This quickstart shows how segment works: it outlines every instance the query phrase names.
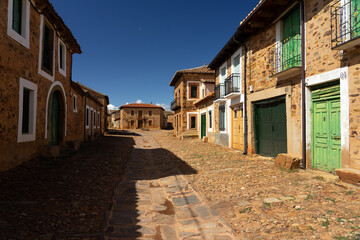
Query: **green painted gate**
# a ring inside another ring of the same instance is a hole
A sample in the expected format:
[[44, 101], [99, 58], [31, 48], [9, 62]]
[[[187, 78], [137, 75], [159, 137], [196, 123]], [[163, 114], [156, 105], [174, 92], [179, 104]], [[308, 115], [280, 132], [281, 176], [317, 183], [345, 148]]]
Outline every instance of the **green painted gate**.
[[201, 140], [205, 135], [206, 137], [206, 114], [202, 114], [201, 117]]
[[285, 97], [273, 99], [267, 101], [259, 102], [254, 105], [254, 116], [255, 143], [256, 153], [262, 155], [268, 156], [275, 157], [280, 153], [287, 153], [287, 135], [286, 114], [286, 110]]
[[54, 92], [51, 97], [50, 101], [49, 112], [49, 143], [53, 145], [57, 145], [59, 144], [60, 132], [60, 104], [58, 94], [57, 92]]
[[339, 84], [329, 86], [325, 86], [312, 90], [312, 110], [311, 108], [312, 115], [312, 167], [315, 168], [331, 171], [341, 167], [341, 145], [340, 110], [340, 88]]

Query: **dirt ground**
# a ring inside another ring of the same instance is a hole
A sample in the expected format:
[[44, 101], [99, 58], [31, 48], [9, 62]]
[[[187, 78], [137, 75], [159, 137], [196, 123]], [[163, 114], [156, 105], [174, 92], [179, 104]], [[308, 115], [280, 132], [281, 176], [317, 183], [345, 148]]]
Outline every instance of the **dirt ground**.
[[250, 156], [243, 156], [240, 152], [209, 143], [205, 143], [196, 139], [180, 140], [172, 136], [172, 131], [153, 131], [152, 135], [158, 141], [162, 148], [166, 149], [195, 169], [198, 173], [185, 176], [191, 184], [213, 208], [219, 212], [232, 227], [240, 239], [360, 239], [360, 189], [341, 183], [336, 176], [319, 171], [311, 170], [281, 171], [273, 167], [273, 159]]

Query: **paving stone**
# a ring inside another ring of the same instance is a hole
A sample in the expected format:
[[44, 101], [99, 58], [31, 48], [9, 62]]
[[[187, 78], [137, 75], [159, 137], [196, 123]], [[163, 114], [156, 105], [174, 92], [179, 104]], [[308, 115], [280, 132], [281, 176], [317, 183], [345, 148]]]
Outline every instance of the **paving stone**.
[[198, 198], [194, 195], [191, 195], [189, 196], [174, 198], [172, 200], [175, 206], [181, 206], [195, 204], [199, 202]]
[[195, 211], [189, 208], [183, 207], [179, 208], [176, 208], [175, 211], [176, 216], [178, 219], [182, 219], [193, 218], [198, 217], [198, 214], [194, 212]]
[[203, 206], [198, 206], [194, 208], [194, 210], [201, 218], [206, 219], [210, 217], [211, 216], [209, 212], [207, 207]]
[[166, 206], [162, 205], [153, 205], [152, 207], [153, 211], [159, 212], [160, 211], [164, 211], [168, 208]]
[[214, 238], [214, 240], [231, 240], [234, 239], [228, 236], [215, 235]]
[[163, 240], [177, 240], [178, 238], [176, 232], [174, 228], [169, 226], [162, 226], [160, 227], [161, 233]]
[[166, 224], [170, 225], [175, 224], [175, 219], [173, 215], [168, 215], [157, 213], [156, 212], [152, 219], [152, 221], [156, 223], [157, 224]]
[[283, 201], [277, 198], [271, 197], [267, 198], [265, 198], [264, 201], [266, 203], [276, 203], [281, 202]]

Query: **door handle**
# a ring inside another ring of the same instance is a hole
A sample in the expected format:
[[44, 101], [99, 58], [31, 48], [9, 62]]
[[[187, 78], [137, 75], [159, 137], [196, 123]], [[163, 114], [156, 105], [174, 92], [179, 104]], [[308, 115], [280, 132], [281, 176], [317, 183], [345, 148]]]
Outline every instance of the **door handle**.
[[339, 137], [334, 137], [334, 139], [338, 140], [342, 139]]

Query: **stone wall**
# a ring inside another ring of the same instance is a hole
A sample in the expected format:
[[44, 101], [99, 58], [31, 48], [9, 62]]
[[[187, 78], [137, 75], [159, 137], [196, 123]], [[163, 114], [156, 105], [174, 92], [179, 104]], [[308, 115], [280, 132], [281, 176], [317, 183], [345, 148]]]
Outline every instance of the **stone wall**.
[[[142, 110], [142, 119], [146, 118], [145, 119], [144, 128], [153, 129], [159, 129], [164, 128], [164, 110], [160, 108], [124, 108], [120, 110], [121, 118], [121, 129], [137, 129], [138, 127], [138, 112]], [[149, 126], [149, 121], [151, 120], [152, 122], [152, 126]], [[131, 116], [131, 111], [134, 111], [134, 116]], [[149, 116], [149, 111], [152, 111], [152, 116]], [[131, 126], [131, 121], [134, 121], [134, 126]]]

